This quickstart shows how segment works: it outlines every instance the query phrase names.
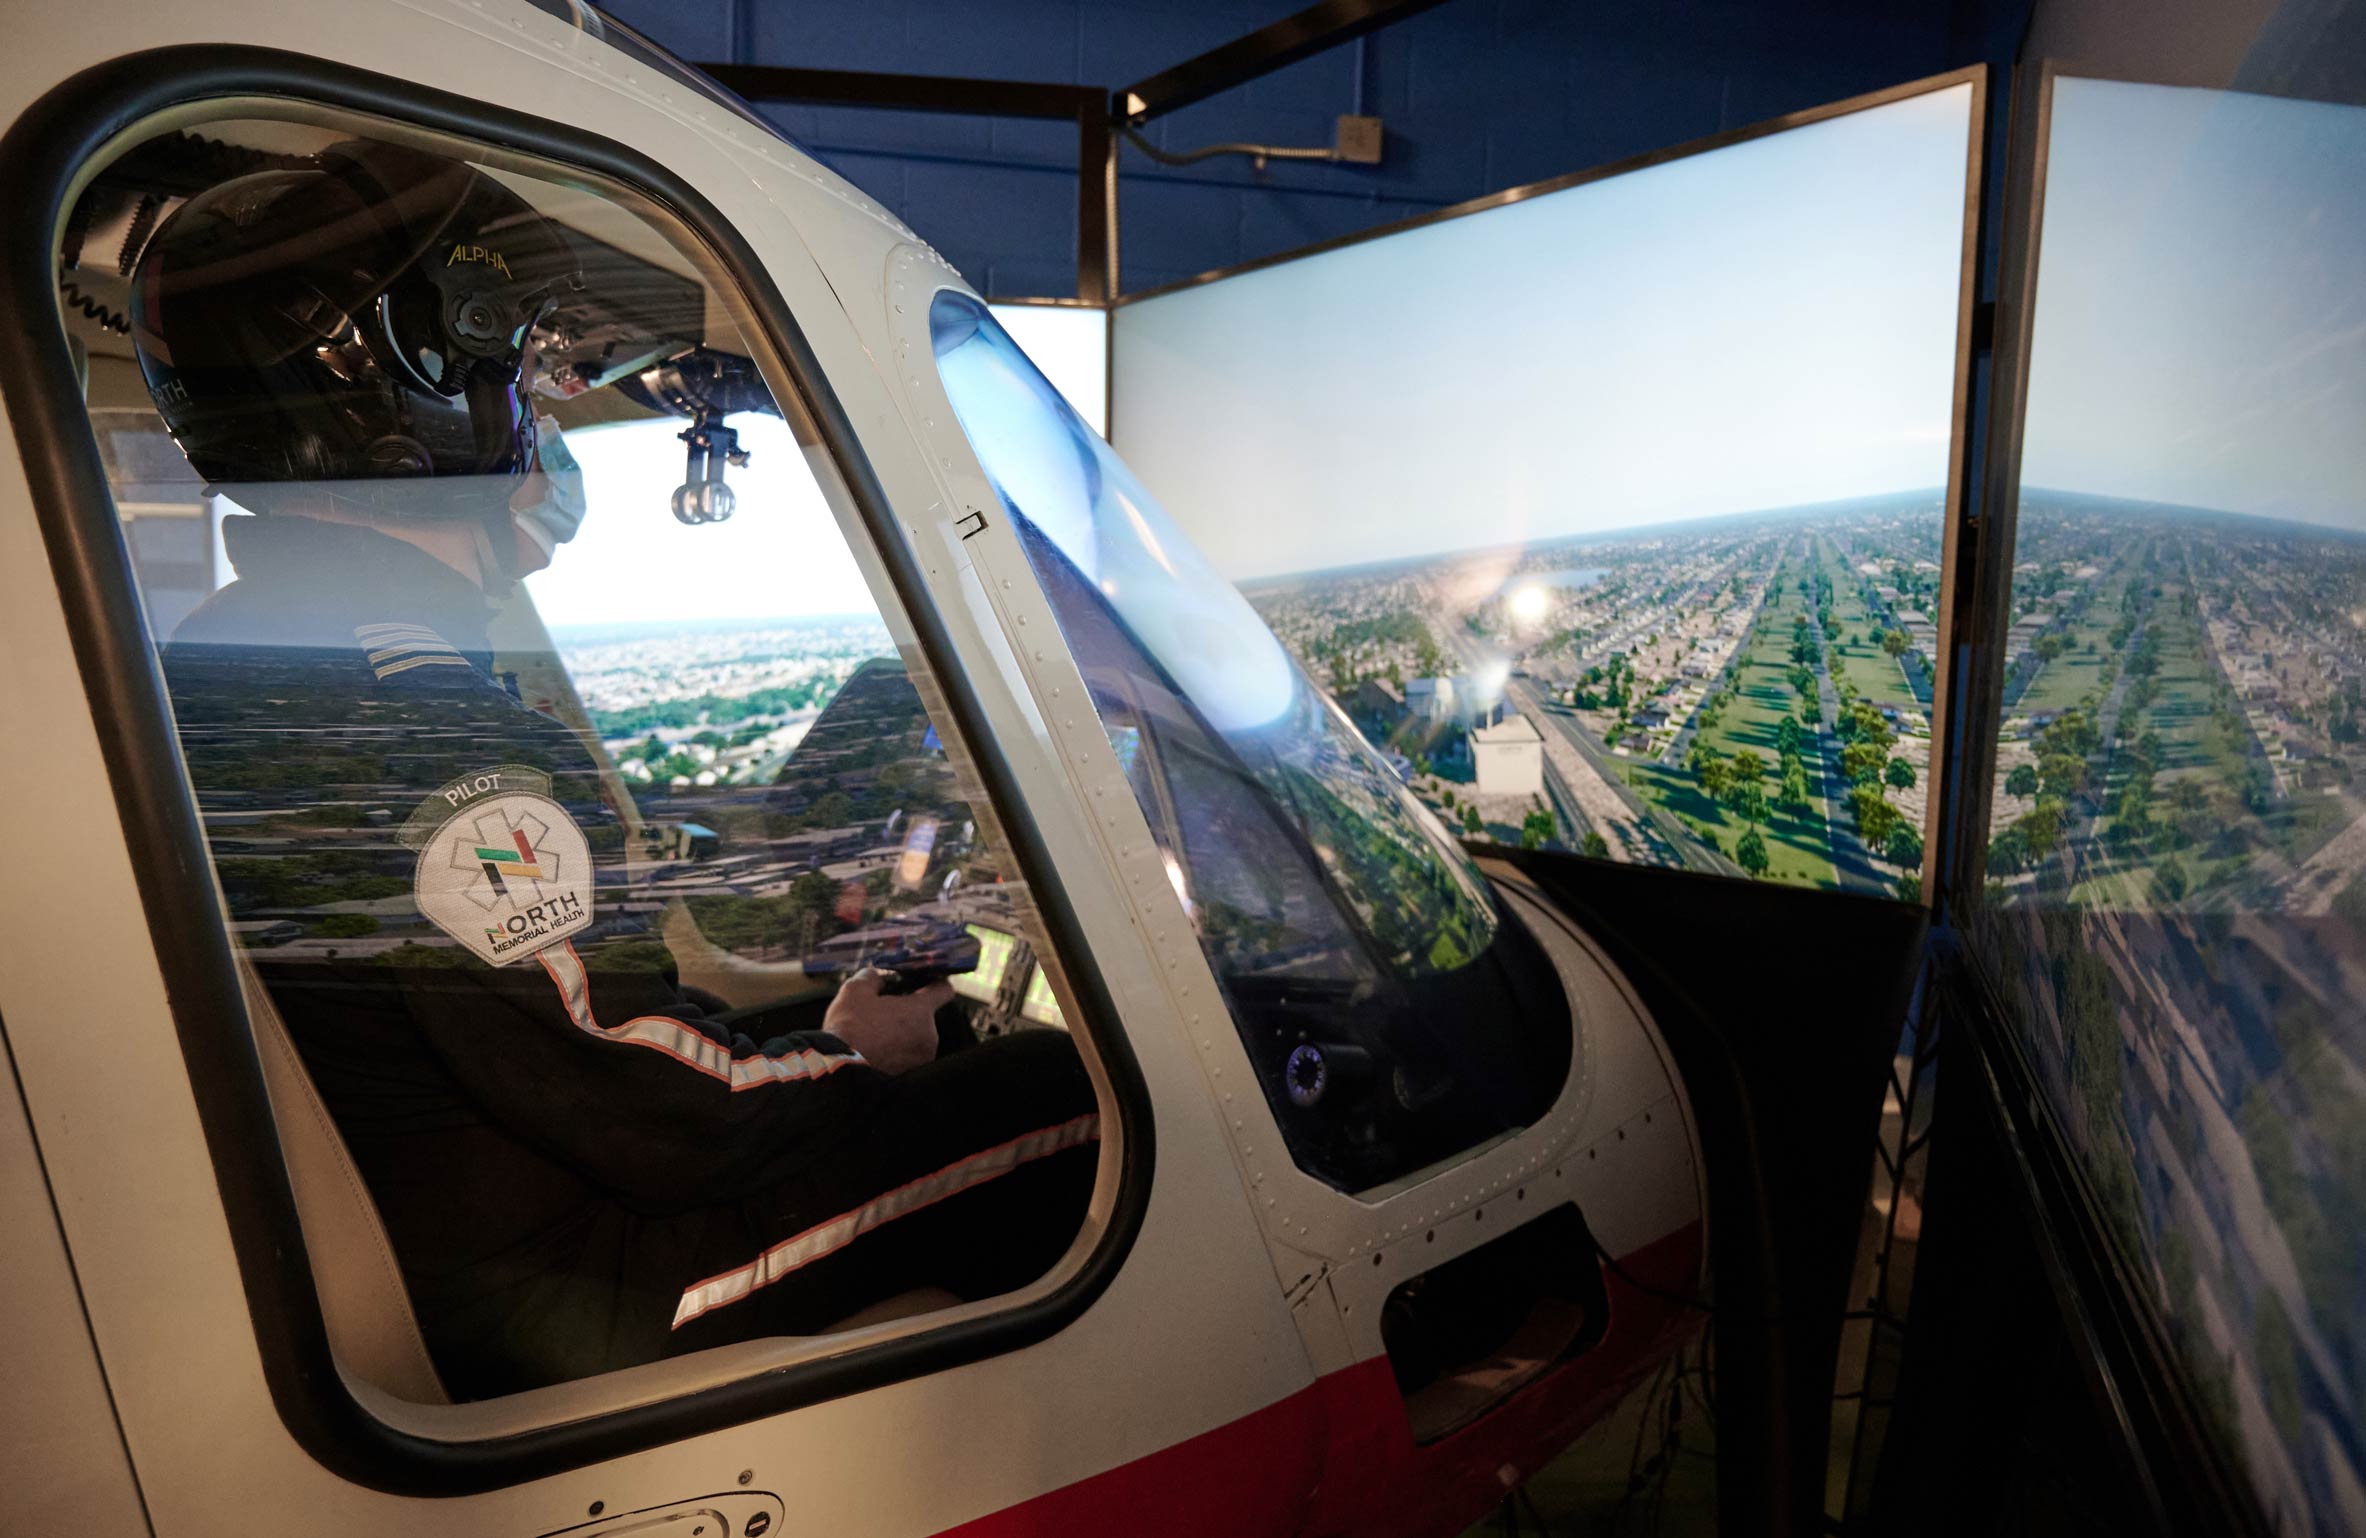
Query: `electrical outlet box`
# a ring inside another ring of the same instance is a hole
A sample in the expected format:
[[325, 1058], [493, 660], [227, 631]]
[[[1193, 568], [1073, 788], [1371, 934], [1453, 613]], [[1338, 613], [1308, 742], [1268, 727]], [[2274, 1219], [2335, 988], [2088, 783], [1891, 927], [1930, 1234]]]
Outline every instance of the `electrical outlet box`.
[[1372, 165], [1380, 164], [1383, 156], [1384, 134], [1382, 120], [1376, 116], [1340, 115], [1336, 121], [1335, 151], [1337, 160], [1346, 163]]

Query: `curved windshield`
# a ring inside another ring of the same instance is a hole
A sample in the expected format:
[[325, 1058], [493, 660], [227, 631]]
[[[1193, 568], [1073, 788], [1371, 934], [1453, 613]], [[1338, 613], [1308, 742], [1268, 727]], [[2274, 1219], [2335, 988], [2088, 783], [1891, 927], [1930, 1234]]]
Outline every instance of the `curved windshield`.
[[946, 290], [931, 306], [933, 347], [955, 412], [1020, 535], [1226, 996], [1298, 1163], [1341, 1189], [1360, 1190], [1401, 1177], [1541, 1115], [1560, 1089], [1569, 1054], [1568, 1007], [1536, 942], [1499, 912], [1486, 883], [1446, 832], [1284, 649], [1233, 586], [1210, 568], [1108, 446], [1086, 427], [975, 299]]

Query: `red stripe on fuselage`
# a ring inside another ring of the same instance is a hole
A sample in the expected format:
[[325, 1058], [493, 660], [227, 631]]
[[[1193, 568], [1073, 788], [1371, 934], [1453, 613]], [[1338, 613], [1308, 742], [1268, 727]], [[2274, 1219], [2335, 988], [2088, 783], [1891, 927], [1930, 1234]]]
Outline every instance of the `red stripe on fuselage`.
[[[1524, 1480], [1603, 1415], [1706, 1319], [1697, 1309], [1638, 1291], [1610, 1274], [1611, 1327], [1597, 1347], [1530, 1383], [1471, 1425], [1428, 1447], [1415, 1445], [1387, 1358], [1377, 1356], [1327, 1376], [1265, 1408], [1132, 1462], [948, 1530], [939, 1538], [1065, 1538], [1078, 1534], [1125, 1534], [1132, 1538], [1345, 1538], [1452, 1538], [1502, 1502], [1499, 1471], [1509, 1465]], [[1701, 1286], [1702, 1229], [1696, 1221], [1621, 1258], [1621, 1267], [1645, 1287], [1689, 1297]], [[1110, 1380], [1118, 1392], [1132, 1392], [1140, 1380], [1122, 1369]]]

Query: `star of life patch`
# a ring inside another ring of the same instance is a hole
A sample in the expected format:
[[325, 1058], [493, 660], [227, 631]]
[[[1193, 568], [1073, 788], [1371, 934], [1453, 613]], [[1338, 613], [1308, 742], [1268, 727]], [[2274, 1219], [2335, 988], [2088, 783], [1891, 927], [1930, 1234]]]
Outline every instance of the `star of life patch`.
[[549, 776], [528, 767], [504, 765], [458, 778], [424, 802], [405, 825], [402, 841], [418, 850], [413, 892], [421, 914], [481, 959], [497, 968], [528, 958], [587, 929], [593, 918], [594, 871], [586, 835], [549, 794]]

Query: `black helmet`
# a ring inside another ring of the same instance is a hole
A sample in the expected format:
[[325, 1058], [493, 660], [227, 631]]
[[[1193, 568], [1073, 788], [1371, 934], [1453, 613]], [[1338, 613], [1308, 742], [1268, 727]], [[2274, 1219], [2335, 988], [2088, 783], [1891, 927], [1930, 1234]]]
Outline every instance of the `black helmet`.
[[506, 492], [534, 466], [536, 423], [520, 377], [530, 331], [581, 279], [566, 235], [508, 188], [464, 162], [398, 145], [353, 141], [320, 152], [308, 166], [244, 175], [202, 192], [172, 214], [144, 249], [133, 277], [133, 337], [144, 378], [167, 427], [198, 473], [255, 511], [272, 511], [275, 487], [293, 483], [380, 517], [435, 518], [506, 516]]

